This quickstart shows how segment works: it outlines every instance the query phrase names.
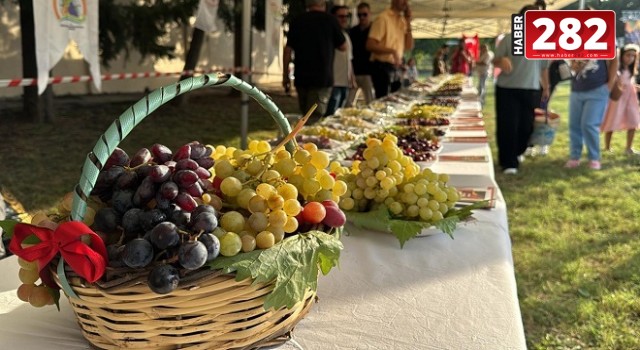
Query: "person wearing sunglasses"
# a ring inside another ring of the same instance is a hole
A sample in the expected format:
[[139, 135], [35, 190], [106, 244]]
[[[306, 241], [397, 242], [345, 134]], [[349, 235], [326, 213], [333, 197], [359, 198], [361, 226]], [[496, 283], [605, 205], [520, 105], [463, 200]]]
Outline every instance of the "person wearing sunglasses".
[[343, 51], [336, 49], [333, 62], [333, 86], [327, 109], [325, 116], [333, 115], [338, 108], [344, 107], [348, 94], [349, 90], [357, 87], [352, 65], [352, 44], [348, 34], [346, 31], [349, 27], [350, 19], [350, 15], [348, 7], [341, 5], [335, 5], [330, 11], [332, 15], [336, 17], [346, 39], [347, 49]]
[[375, 91], [376, 98], [380, 98], [385, 96], [400, 89], [401, 85], [399, 70], [401, 66], [404, 52], [412, 50], [414, 43], [411, 28], [411, 18], [412, 13], [407, 0], [391, 0], [391, 7], [382, 12], [372, 23], [366, 47], [372, 52], [372, 79]]
[[352, 63], [356, 81], [357, 87], [350, 89], [346, 105], [348, 107], [352, 107], [359, 90], [361, 91], [364, 96], [365, 103], [368, 104], [374, 99], [373, 86], [371, 75], [371, 52], [366, 49], [366, 44], [371, 25], [371, 16], [370, 5], [365, 2], [361, 2], [357, 7], [358, 24], [352, 27], [348, 33], [353, 46], [353, 56]]

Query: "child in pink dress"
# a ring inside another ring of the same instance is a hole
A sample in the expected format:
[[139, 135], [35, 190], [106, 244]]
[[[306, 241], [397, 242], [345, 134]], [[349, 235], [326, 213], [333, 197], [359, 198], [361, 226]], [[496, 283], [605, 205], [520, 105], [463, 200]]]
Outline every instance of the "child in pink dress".
[[627, 136], [625, 153], [631, 155], [637, 154], [632, 147], [636, 129], [640, 126], [640, 110], [638, 97], [636, 92], [635, 77], [637, 73], [637, 67], [639, 47], [633, 44], [628, 44], [623, 47], [619, 56], [619, 78], [623, 85], [622, 94], [618, 101], [609, 100], [609, 103], [604, 122], [601, 125], [601, 132], [604, 132], [605, 150], [611, 152], [611, 139], [614, 131], [627, 130]]

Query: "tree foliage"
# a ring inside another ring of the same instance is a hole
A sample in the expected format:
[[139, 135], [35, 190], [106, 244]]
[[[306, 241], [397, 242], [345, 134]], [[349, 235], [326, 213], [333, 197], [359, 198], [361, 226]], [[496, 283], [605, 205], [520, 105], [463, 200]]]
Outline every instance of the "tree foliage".
[[175, 26], [188, 24], [189, 18], [193, 16], [198, 6], [198, 0], [140, 0], [126, 2], [114, 0], [99, 0], [99, 7], [100, 18], [99, 23], [99, 34], [100, 56], [103, 65], [107, 66], [123, 52], [127, 58], [133, 48], [137, 50], [143, 58], [147, 56], [173, 58], [175, 55], [175, 46], [162, 41]]
[[[237, 25], [240, 26], [242, 10], [242, 0], [219, 0], [218, 17], [224, 22], [226, 31], [233, 32], [236, 28], [236, 21], [238, 21]], [[265, 12], [266, 0], [252, 0], [252, 26], [258, 30], [264, 31], [265, 27]]]

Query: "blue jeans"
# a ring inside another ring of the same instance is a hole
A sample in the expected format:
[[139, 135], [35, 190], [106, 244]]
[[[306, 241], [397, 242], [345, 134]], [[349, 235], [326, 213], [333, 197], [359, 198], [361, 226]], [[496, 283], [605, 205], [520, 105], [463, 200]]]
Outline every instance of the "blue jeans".
[[571, 91], [570, 95], [569, 114], [570, 160], [579, 160], [582, 154], [583, 146], [586, 146], [588, 159], [598, 161], [600, 160], [600, 145], [599, 130], [608, 102], [609, 91], [607, 83], [597, 88], [586, 91]]
[[330, 98], [329, 99], [325, 116], [329, 116], [334, 114], [337, 109], [344, 106], [347, 98], [348, 92], [348, 87], [338, 87], [334, 86], [332, 89]]

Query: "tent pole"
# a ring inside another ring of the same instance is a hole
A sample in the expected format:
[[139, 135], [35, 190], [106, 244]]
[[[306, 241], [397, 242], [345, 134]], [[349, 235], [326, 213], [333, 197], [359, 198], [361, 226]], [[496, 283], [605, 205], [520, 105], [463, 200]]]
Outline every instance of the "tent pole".
[[[245, 81], [249, 81], [249, 76], [251, 68], [250, 65], [250, 46], [251, 26], [251, 22], [252, 4], [251, 0], [243, 0], [242, 3], [242, 56], [241, 60], [243, 69], [242, 78]], [[242, 93], [241, 98], [241, 148], [246, 149], [248, 144], [247, 140], [248, 134], [248, 117], [249, 97], [246, 93]]]
[[586, 9], [586, 0], [579, 0], [579, 9], [582, 10]]

